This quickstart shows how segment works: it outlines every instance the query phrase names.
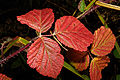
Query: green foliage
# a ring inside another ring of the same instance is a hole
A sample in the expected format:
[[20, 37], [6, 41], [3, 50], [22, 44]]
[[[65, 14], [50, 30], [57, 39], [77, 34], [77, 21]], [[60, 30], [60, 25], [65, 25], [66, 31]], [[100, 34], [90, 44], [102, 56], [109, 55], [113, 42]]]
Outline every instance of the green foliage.
[[84, 11], [86, 7], [85, 1], [83, 0], [81, 0], [79, 3], [78, 7], [79, 11], [84, 12]]
[[120, 74], [119, 74], [117, 75], [116, 76], [116, 80], [120, 80]]
[[113, 53], [115, 57], [116, 58], [120, 59], [120, 55], [116, 49], [113, 51]]

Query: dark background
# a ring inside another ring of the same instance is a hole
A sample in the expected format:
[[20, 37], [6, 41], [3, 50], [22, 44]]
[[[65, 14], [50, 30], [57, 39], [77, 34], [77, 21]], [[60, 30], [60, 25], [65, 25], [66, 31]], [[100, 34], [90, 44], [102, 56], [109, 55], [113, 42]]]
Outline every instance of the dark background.
[[[4, 42], [8, 37], [11, 38], [13, 38], [17, 36], [20, 36], [24, 38], [31, 38], [29, 39], [36, 37], [36, 35], [35, 30], [31, 29], [26, 25], [19, 24], [21, 23], [17, 21], [16, 16], [18, 16], [26, 13], [34, 9], [52, 8], [55, 16], [55, 21], [61, 17], [65, 15], [68, 16], [68, 15], [72, 15], [73, 13], [77, 8], [79, 1], [80, 0], [0, 0], [0, 43]], [[27, 64], [22, 61], [21, 55], [18, 55], [11, 59], [6, 62], [5, 64], [1, 64], [0, 71], [0, 73], [6, 74], [8, 76], [12, 78], [14, 79], [12, 80], [54, 80], [54, 79], [47, 77], [42, 76], [41, 74], [37, 73], [35, 69], [31, 69]], [[120, 11], [110, 9], [101, 7], [98, 9], [106, 21], [106, 22], [111, 29], [115, 35], [117, 37], [120, 33]], [[120, 60], [115, 58], [112, 53], [108, 56], [111, 58], [111, 62], [110, 62], [108, 67], [105, 68], [102, 72], [102, 76], [103, 76], [102, 80], [115, 80], [115, 78], [116, 74], [120, 74], [120, 68], [119, 70], [120, 64]], [[87, 15], [82, 19], [80, 21], [93, 33], [98, 28], [103, 25], [99, 19], [95, 11], [92, 11], [91, 13]], [[68, 70], [63, 67], [61, 72], [59, 76], [58, 76], [56, 80], [82, 80], [82, 79]], [[9, 54], [14, 52], [20, 48], [16, 47], [12, 47], [8, 52]], [[89, 69], [79, 73], [83, 74], [87, 74], [89, 77]], [[120, 1], [115, 1], [117, 2], [111, 2], [111, 4], [114, 4], [120, 6]], [[21, 52], [22, 56], [26, 59], [26, 52]], [[77, 10], [77, 12], [75, 16], [81, 13]], [[88, 0], [84, 0], [86, 1], [86, 4], [90, 3], [89, 2]], [[119, 39], [120, 39], [119, 37], [117, 39], [118, 43], [120, 43]], [[54, 22], [53, 25], [54, 27]], [[52, 28], [54, 28], [53, 26]]]

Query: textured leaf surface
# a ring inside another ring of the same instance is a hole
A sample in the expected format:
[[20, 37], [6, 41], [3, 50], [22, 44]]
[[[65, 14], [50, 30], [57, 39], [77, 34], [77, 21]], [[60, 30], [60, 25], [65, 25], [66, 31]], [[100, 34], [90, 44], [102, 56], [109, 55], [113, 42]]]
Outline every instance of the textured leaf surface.
[[74, 48], [75, 50], [86, 51], [88, 46], [92, 43], [93, 39], [93, 36], [91, 32], [76, 18], [72, 16], [64, 16], [62, 17], [56, 21], [55, 26], [55, 33], [59, 41], [65, 45], [71, 48]]
[[42, 33], [47, 31], [47, 30], [51, 28], [52, 24], [54, 21], [54, 13], [52, 12], [53, 10], [49, 8], [45, 8], [47, 9], [37, 10], [35, 9], [25, 14], [26, 15], [17, 16], [17, 20], [21, 22], [22, 24], [26, 24], [30, 27], [36, 30], [37, 31]]
[[60, 54], [60, 50], [61, 50], [58, 44], [54, 40], [44, 37], [40, 37], [42, 38], [39, 38], [32, 44], [28, 50], [27, 57], [28, 58], [27, 62], [31, 68], [36, 68], [37, 71], [41, 74], [45, 76], [52, 77], [52, 78], [56, 78], [57, 76], [60, 72], [63, 66], [64, 62], [64, 57]]
[[111, 61], [110, 60], [108, 57], [104, 56], [102, 57], [95, 57], [91, 62], [90, 67], [90, 71], [89, 69], [90, 73], [90, 79], [93, 80], [100, 80], [102, 77], [101, 71], [107, 66], [109, 65], [107, 64]]
[[87, 55], [80, 60], [82, 61], [76, 62], [71, 62], [72, 65], [79, 71], [81, 71], [86, 70], [89, 65], [89, 55]]
[[12, 79], [3, 74], [0, 73], [0, 80], [12, 80]]
[[111, 51], [114, 47], [116, 39], [114, 35], [110, 29], [111, 28], [106, 28], [103, 26], [101, 26], [100, 29], [96, 30], [94, 34], [94, 39], [92, 47], [91, 52], [92, 53], [95, 55], [102, 56], [104, 56], [111, 52]]

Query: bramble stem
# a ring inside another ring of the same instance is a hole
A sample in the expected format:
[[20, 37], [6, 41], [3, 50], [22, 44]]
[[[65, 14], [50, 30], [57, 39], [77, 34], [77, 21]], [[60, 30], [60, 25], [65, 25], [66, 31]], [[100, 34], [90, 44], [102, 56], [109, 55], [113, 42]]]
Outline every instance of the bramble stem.
[[28, 43], [28, 44], [18, 50], [12, 54], [1, 60], [0, 59], [0, 64], [5, 63], [5, 61], [6, 61], [11, 58], [18, 54], [19, 53], [27, 48], [32, 44], [30, 43]]
[[50, 35], [42, 35], [43, 37], [50, 36], [54, 36], [52, 34]]
[[92, 59], [93, 59], [93, 57], [90, 53], [90, 51], [88, 51], [89, 54]]

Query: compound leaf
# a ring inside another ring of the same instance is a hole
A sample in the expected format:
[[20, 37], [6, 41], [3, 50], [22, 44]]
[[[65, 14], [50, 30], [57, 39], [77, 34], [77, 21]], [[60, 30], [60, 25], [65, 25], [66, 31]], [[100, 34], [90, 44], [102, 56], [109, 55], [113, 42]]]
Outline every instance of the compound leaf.
[[12, 79], [1, 73], [0, 74], [0, 80], [12, 80]]
[[93, 35], [80, 21], [76, 18], [72, 16], [64, 16], [62, 17], [56, 21], [55, 26], [55, 32], [54, 32], [56, 35], [59, 41], [65, 45], [71, 48], [75, 48], [73, 49], [81, 51], [86, 51], [88, 46], [93, 42]]
[[111, 51], [114, 47], [116, 39], [110, 28], [106, 28], [103, 26], [101, 26], [100, 29], [96, 30], [94, 34], [94, 40], [92, 45], [91, 52], [92, 53], [95, 55], [100, 56], [104, 56], [111, 52]]
[[103, 56], [101, 57], [96, 57], [91, 61], [90, 68], [89, 73], [90, 71], [90, 79], [93, 80], [100, 80], [102, 77], [101, 71], [106, 67], [107, 67], [109, 62], [110, 62], [110, 60], [107, 56]]
[[52, 12], [53, 10], [49, 8], [45, 8], [47, 9], [37, 10], [35, 9], [25, 14], [26, 15], [17, 16], [17, 20], [21, 22], [22, 24], [26, 24], [30, 27], [41, 33], [43, 33], [47, 31], [47, 30], [51, 28], [52, 24], [54, 21], [54, 13]]
[[61, 50], [58, 44], [58, 43], [51, 39], [46, 37], [42, 37], [40, 38], [39, 38], [32, 44], [28, 50], [27, 57], [28, 58], [27, 63], [32, 68], [36, 68], [37, 72], [38, 72], [43, 75], [46, 76], [54, 78], [58, 77], [57, 76], [60, 72], [63, 66], [64, 62], [64, 57], [60, 54], [60, 50]]

